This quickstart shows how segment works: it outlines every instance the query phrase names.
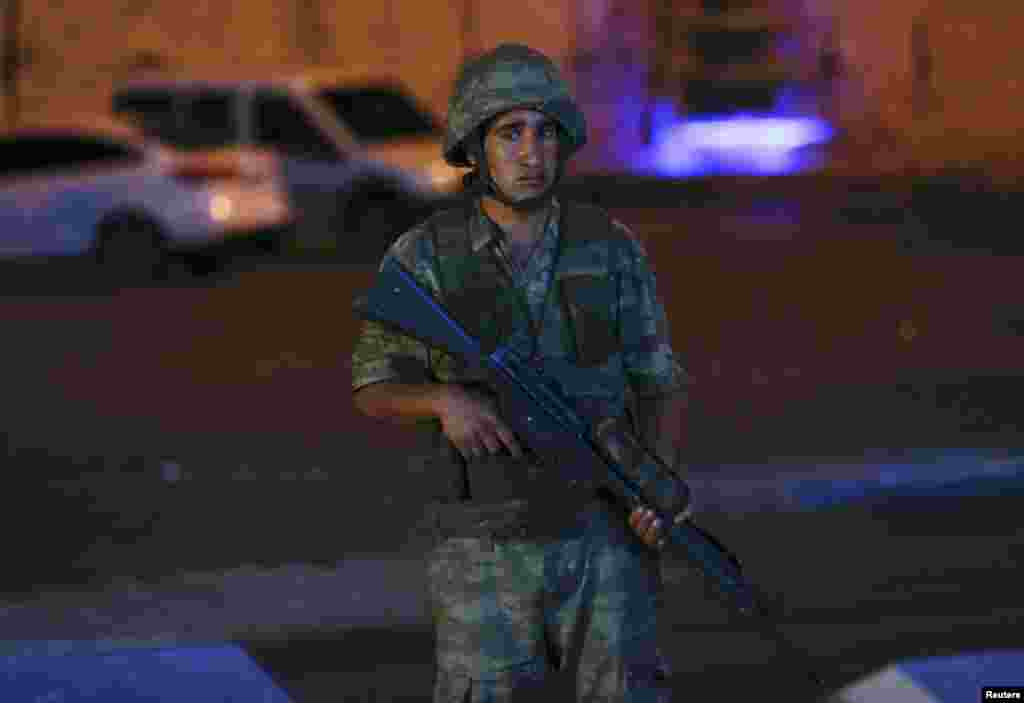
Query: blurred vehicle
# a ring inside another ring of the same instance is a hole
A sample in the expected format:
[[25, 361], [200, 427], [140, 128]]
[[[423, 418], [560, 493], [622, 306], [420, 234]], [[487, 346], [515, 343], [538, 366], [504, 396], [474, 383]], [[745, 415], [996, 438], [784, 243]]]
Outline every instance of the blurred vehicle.
[[272, 158], [265, 154], [181, 153], [146, 138], [139, 130], [110, 118], [89, 116], [26, 127], [0, 135], [0, 258], [15, 260], [27, 257], [89, 256], [116, 275], [162, 277], [172, 253], [197, 253], [232, 238], [265, 237], [271, 241], [293, 221], [293, 214]]
[[460, 192], [463, 171], [446, 165], [441, 156], [442, 132], [435, 118], [395, 80], [369, 79], [350, 80], [333, 73], [302, 72], [263, 79], [208, 78], [203, 80], [169, 77], [135, 80], [114, 92], [113, 112], [136, 121], [144, 131], [175, 147], [187, 150], [203, 148], [257, 148], [274, 150], [282, 160], [282, 169], [295, 205], [308, 228], [318, 228], [334, 239], [341, 233], [379, 233], [382, 228], [393, 234], [411, 223], [436, 203]]

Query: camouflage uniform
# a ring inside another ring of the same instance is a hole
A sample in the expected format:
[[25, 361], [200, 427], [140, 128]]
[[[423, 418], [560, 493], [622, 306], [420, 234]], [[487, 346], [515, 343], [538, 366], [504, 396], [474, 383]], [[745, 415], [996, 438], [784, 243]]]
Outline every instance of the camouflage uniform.
[[[659, 556], [633, 536], [624, 515], [599, 498], [581, 507], [553, 538], [537, 540], [448, 537], [428, 555], [428, 573], [439, 645], [435, 702], [503, 700], [541, 680], [548, 669], [577, 666], [580, 700], [659, 700], [655, 628], [661, 588]], [[485, 251], [487, 241], [496, 241], [495, 256], [526, 299], [531, 319], [544, 321], [535, 349], [543, 365], [582, 362], [601, 366], [610, 381], [603, 387], [570, 394], [580, 410], [603, 415], [623, 412], [630, 392], [643, 395], [677, 390], [686, 379], [669, 346], [664, 310], [656, 295], [656, 281], [641, 245], [623, 225], [615, 223], [622, 244], [609, 268], [617, 272], [614, 299], [593, 301], [588, 324], [606, 324], [622, 341], [620, 351], [603, 360], [581, 360], [573, 342], [573, 320], [583, 320], [547, 292], [553, 275], [560, 282], [593, 272], [586, 265], [605, 253], [581, 248], [559, 254], [557, 271], [553, 270], [559, 240], [557, 199], [552, 216], [534, 255], [521, 272], [509, 268], [506, 244], [500, 229], [477, 207], [469, 224], [474, 250]], [[379, 381], [446, 382], [460, 380], [458, 364], [447, 354], [367, 322], [353, 354], [353, 389]], [[437, 263], [427, 223], [401, 236], [390, 251], [426, 288], [444, 299], [440, 279], [446, 267]], [[509, 332], [503, 340], [524, 358], [534, 353], [534, 337], [525, 325]], [[485, 472], [487, 464], [472, 463], [467, 471]], [[452, 501], [459, 497], [439, 494], [435, 500]], [[602, 310], [608, 319], [594, 319]]]
[[[542, 493], [529, 494], [531, 476], [553, 471], [527, 458], [491, 455], [463, 462], [441, 433], [439, 420], [422, 423], [438, 443], [430, 475], [438, 477], [430, 505], [474, 516], [474, 510], [495, 507], [503, 520], [481, 522], [479, 535], [446, 531], [437, 513], [427, 512], [438, 537], [426, 556], [430, 600], [437, 641], [434, 703], [453, 703], [525, 700], [568, 680], [551, 672], [575, 673], [576, 696], [582, 701], [667, 701], [666, 668], [657, 651], [657, 628], [662, 586], [659, 555], [633, 535], [625, 512], [597, 493], [557, 498], [545, 505]], [[520, 271], [513, 266], [505, 234], [483, 211], [478, 200], [463, 214], [440, 213], [400, 237], [388, 251], [486, 345], [507, 345], [516, 356], [539, 364], [561, 382], [568, 400], [593, 417], [623, 415], [635, 397], [677, 392], [687, 380], [670, 347], [664, 310], [657, 296], [655, 276], [639, 241], [621, 224], [604, 215], [606, 233], [592, 237], [563, 232], [567, 213], [580, 211], [553, 198], [550, 217], [533, 254]], [[483, 89], [495, 88], [468, 107], [458, 102], [475, 80], [472, 70], [460, 77], [453, 100], [445, 156], [452, 163], [464, 163], [463, 142], [473, 126], [507, 108], [525, 84], [531, 97], [516, 104], [553, 115], [568, 136], [565, 156], [583, 144], [585, 125], [554, 69], [524, 47], [500, 47], [487, 61], [516, 72], [525, 56], [534, 69], [507, 80], [492, 78]], [[408, 383], [473, 383], [474, 375], [446, 353], [367, 321], [353, 352], [353, 390], [384, 380]], [[438, 235], [440, 220], [459, 223], [465, 246], [448, 246]], [[476, 110], [471, 119], [459, 121], [461, 112]]]

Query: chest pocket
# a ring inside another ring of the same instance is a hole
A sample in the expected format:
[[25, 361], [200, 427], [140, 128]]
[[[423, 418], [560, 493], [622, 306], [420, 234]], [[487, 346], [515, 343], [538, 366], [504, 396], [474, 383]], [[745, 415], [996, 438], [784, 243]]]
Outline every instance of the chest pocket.
[[450, 312], [468, 331], [479, 339], [484, 349], [490, 351], [507, 339], [513, 332], [528, 324], [525, 317], [522, 302], [514, 288], [501, 275], [494, 264], [485, 257], [469, 257], [459, 262], [460, 268], [453, 278], [462, 284], [446, 291], [445, 304]]
[[562, 311], [566, 319], [575, 350], [577, 366], [587, 367], [603, 365], [620, 350], [617, 314], [617, 293], [614, 279], [602, 272], [571, 270], [558, 275], [557, 280]]

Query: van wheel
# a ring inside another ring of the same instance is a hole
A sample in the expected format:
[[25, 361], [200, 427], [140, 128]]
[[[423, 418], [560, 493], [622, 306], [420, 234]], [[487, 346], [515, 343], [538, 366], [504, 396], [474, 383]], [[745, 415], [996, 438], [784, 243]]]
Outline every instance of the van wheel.
[[169, 268], [169, 259], [160, 230], [153, 222], [139, 218], [130, 218], [116, 221], [102, 227], [98, 241], [96, 253], [97, 262], [103, 275], [109, 282], [119, 284], [143, 284], [166, 279]]

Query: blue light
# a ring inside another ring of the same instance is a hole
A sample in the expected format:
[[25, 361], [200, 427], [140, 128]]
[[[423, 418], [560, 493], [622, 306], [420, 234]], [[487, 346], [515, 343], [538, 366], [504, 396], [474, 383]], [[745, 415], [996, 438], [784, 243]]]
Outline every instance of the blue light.
[[759, 115], [755, 114], [719, 116], [704, 116], [688, 119], [678, 117], [670, 106], [663, 103], [655, 107], [652, 120], [652, 145], [649, 152], [640, 156], [633, 164], [636, 170], [671, 176], [693, 176], [717, 174], [741, 174], [774, 175], [803, 171], [820, 164], [820, 155], [815, 148], [829, 141], [834, 131], [825, 121], [812, 117], [787, 116], [776, 114]]

